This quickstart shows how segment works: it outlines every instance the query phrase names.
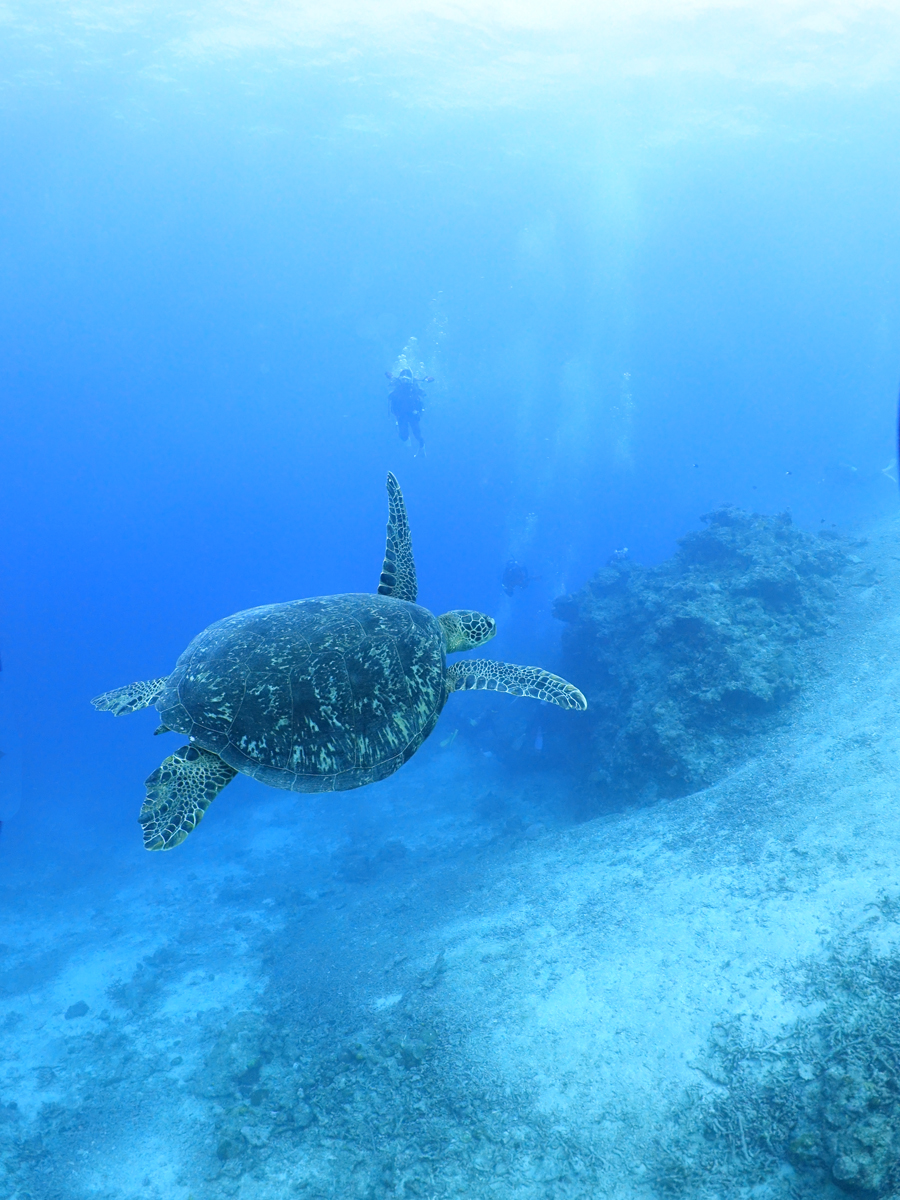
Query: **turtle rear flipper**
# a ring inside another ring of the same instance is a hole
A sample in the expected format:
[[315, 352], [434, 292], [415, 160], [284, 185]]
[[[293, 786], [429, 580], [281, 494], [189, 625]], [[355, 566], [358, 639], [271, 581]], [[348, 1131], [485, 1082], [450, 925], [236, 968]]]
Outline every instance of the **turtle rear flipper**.
[[162, 694], [169, 678], [165, 677], [151, 680], [139, 681], [113, 690], [94, 698], [91, 702], [96, 709], [103, 711], [112, 711], [115, 716], [124, 715], [134, 712], [154, 704]]
[[385, 555], [377, 593], [415, 603], [417, 596], [417, 579], [411, 544], [411, 535], [405, 505], [399, 484], [393, 473], [389, 472], [387, 478], [387, 488], [389, 496], [389, 511]]
[[195, 746], [186, 745], [168, 757], [146, 780], [147, 795], [139, 816], [145, 848], [149, 850], [168, 850], [180, 844], [196, 826], [213, 800], [237, 773], [215, 754]]
[[447, 678], [450, 691], [479, 689], [503, 692], [519, 696], [526, 696], [553, 703], [567, 709], [585, 710], [588, 702], [578, 689], [560, 677], [540, 668], [510, 664], [488, 660], [461, 660], [447, 668]]

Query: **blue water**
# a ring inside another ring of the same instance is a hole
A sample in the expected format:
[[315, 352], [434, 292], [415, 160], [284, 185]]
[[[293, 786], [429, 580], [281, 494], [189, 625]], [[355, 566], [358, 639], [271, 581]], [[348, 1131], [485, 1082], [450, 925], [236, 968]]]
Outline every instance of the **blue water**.
[[[495, 614], [501, 626], [490, 656], [560, 669], [559, 631], [552, 600], [579, 587], [619, 548], [646, 565], [666, 560], [703, 514], [725, 502], [768, 514], [790, 509], [799, 528], [859, 531], [896, 510], [894, 427], [900, 348], [896, 16], [888, 11], [810, 19], [757, 9], [603, 16], [562, 9], [550, 22], [530, 11], [338, 10], [326, 25], [310, 10], [260, 6], [234, 12], [12, 5], [0, 36], [0, 394], [3, 412], [0, 481], [0, 729], [3, 741], [0, 858], [10, 915], [30, 889], [50, 888], [58, 912], [121, 869], [141, 888], [234, 861], [247, 811], [277, 802], [288, 830], [305, 804], [239, 779], [175, 858], [143, 854], [136, 818], [144, 779], [176, 743], [151, 737], [154, 713], [114, 721], [90, 708], [90, 697], [131, 680], [165, 675], [190, 639], [213, 620], [257, 604], [376, 587], [384, 543], [386, 471], [400, 478], [410, 515], [422, 603], [436, 612], [463, 605]], [[335, 802], [310, 799], [310, 845], [327, 846], [372, 821], [384, 840], [394, 802], [410, 845], [474, 805], [471, 828], [491, 826], [475, 802], [490, 787], [525, 795], [535, 757], [485, 756], [464, 724], [446, 716], [429, 744], [394, 779]], [[428, 376], [424, 457], [399, 442], [384, 377], [411, 345]], [[578, 778], [533, 766], [544, 806], [524, 824], [569, 825]], [[456, 729], [472, 749], [439, 797], [438, 741]], [[510, 557], [526, 563], [533, 582], [508, 599], [499, 578]], [[54, 1196], [139, 1195], [114, 1179]], [[570, 733], [556, 719], [540, 739], [563, 760]]]

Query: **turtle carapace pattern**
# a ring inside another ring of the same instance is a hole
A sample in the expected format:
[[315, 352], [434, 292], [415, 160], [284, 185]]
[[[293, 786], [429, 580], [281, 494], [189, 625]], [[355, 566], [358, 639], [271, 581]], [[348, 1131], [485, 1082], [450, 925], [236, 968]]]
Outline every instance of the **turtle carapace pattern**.
[[377, 594], [348, 594], [297, 600], [245, 610], [212, 624], [191, 641], [170, 675], [120, 687], [93, 699], [94, 707], [120, 716], [153, 705], [161, 716], [157, 733], [176, 731], [189, 740], [146, 779], [146, 796], [139, 818], [147, 850], [166, 850], [180, 844], [197, 825], [214, 798], [239, 771], [268, 785], [299, 792], [324, 792], [352, 789], [386, 778], [404, 764], [431, 733], [451, 692], [465, 690], [490, 690], [537, 698], [570, 709], [586, 709], [586, 699], [576, 687], [543, 669], [482, 660], [463, 660], [448, 666], [446, 654], [473, 649], [494, 637], [497, 623], [490, 616], [471, 610], [456, 610], [437, 616], [416, 603], [417, 583], [405, 503], [396, 477], [388, 474], [389, 518], [384, 559]]

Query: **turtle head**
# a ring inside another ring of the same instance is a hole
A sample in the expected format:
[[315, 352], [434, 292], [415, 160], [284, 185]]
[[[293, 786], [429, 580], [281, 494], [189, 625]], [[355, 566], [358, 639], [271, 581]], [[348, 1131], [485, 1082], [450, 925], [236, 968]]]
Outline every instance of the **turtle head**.
[[453, 610], [441, 615], [437, 618], [442, 628], [447, 653], [458, 652], [472, 649], [485, 643], [496, 635], [496, 621], [491, 617], [473, 610]]

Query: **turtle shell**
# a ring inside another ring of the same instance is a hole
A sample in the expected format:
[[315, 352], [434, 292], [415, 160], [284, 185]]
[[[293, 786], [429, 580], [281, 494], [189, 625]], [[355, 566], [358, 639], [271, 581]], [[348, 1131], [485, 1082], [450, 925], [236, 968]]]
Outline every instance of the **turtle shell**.
[[195, 638], [180, 657], [156, 706], [166, 727], [190, 736], [197, 745], [219, 755], [228, 765], [271, 786], [306, 792], [353, 789], [386, 777], [406, 762], [434, 728], [446, 698], [444, 640], [438, 620], [425, 608], [396, 598], [363, 594], [346, 594], [264, 606], [244, 611], [212, 624]]

